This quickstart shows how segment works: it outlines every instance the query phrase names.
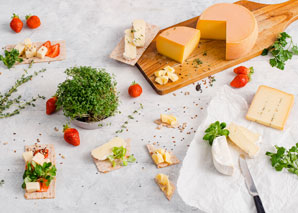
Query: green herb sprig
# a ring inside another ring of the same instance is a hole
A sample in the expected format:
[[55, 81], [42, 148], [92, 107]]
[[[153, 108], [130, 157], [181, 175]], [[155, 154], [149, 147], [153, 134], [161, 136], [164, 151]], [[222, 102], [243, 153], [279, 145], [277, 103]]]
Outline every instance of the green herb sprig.
[[272, 164], [272, 167], [274, 167], [276, 171], [281, 171], [285, 168], [286, 169], [291, 173], [298, 175], [298, 143], [296, 143], [296, 145], [291, 147], [289, 150], [286, 150], [286, 148], [277, 146], [275, 144], [276, 152], [277, 153], [271, 152], [266, 152], [266, 155], [269, 156]]
[[12, 51], [5, 50], [4, 55], [5, 56], [0, 55], [0, 61], [2, 61], [5, 66], [9, 69], [17, 62], [22, 62], [23, 60], [23, 59], [19, 57], [19, 51], [15, 49], [10, 50]]
[[51, 181], [52, 180], [53, 180], [56, 175], [56, 168], [50, 161], [49, 163], [45, 162], [44, 162], [42, 166], [33, 162], [27, 162], [27, 167], [23, 175], [23, 180], [22, 188], [26, 188], [26, 183], [31, 182], [37, 182], [37, 180], [42, 178], [47, 180], [46, 185], [49, 186]]
[[[263, 50], [262, 55], [264, 56], [269, 54], [267, 53], [271, 53], [273, 57], [269, 61], [269, 62], [272, 67], [276, 67], [279, 69], [284, 70], [285, 64], [285, 62], [292, 58], [293, 55], [298, 55], [298, 49], [297, 45], [293, 44], [293, 41], [291, 36], [285, 32], [281, 32], [283, 33], [280, 33], [274, 44], [267, 48]], [[289, 44], [288, 39], [290, 39], [290, 43]]]
[[226, 123], [222, 122], [221, 124], [219, 121], [215, 121], [217, 122], [212, 123], [205, 131], [206, 134], [204, 135], [203, 140], [209, 141], [209, 143], [211, 146], [213, 142], [216, 137], [223, 136], [228, 136], [229, 134], [229, 130], [225, 129], [226, 127]]
[[118, 147], [113, 147], [112, 152], [113, 150], [113, 155], [110, 155], [107, 157], [110, 162], [111, 162], [113, 167], [117, 166], [116, 165], [116, 161], [114, 160], [120, 160], [120, 164], [123, 166], [127, 166], [128, 162], [131, 163], [135, 162], [136, 160], [134, 156], [132, 155], [126, 156], [127, 149], [122, 146]]
[[[35, 97], [32, 97], [31, 100], [26, 101], [22, 101], [21, 98], [23, 96], [19, 95], [18, 97], [11, 99], [10, 98], [13, 93], [17, 92], [18, 88], [29, 81], [32, 80], [33, 77], [37, 76], [41, 73], [46, 71], [46, 69], [43, 69], [31, 75], [27, 75], [23, 74], [8, 91], [9, 92], [3, 93], [5, 94], [0, 93], [0, 119], [10, 117], [20, 113], [20, 109], [21, 110], [26, 108], [26, 106], [31, 106], [35, 107], [34, 101], [35, 102], [39, 99], [45, 99], [45, 97], [39, 95]], [[11, 112], [5, 112], [5, 111], [10, 109], [11, 106], [15, 106], [17, 108]]]
[[0, 186], [4, 185], [5, 182], [3, 178], [0, 182]]

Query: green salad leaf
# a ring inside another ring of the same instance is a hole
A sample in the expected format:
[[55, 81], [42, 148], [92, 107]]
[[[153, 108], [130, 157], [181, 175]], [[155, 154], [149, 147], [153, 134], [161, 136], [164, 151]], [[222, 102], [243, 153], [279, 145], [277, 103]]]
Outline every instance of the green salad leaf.
[[113, 167], [117, 166], [116, 165], [116, 159], [120, 160], [122, 166], [127, 166], [127, 162], [132, 163], [136, 161], [135, 157], [132, 155], [126, 156], [127, 149], [122, 146], [118, 147], [113, 147], [112, 152], [113, 150], [113, 155], [110, 155], [107, 157], [110, 162], [111, 162]]
[[4, 55], [5, 56], [0, 55], [0, 61], [2, 61], [5, 66], [9, 69], [17, 62], [22, 62], [23, 60], [23, 59], [19, 57], [19, 51], [15, 49], [10, 50], [12, 51], [5, 50]]
[[204, 135], [203, 140], [209, 141], [209, 143], [211, 146], [213, 142], [216, 137], [223, 136], [228, 136], [229, 134], [229, 130], [225, 129], [226, 127], [226, 123], [217, 121], [215, 122], [210, 124], [210, 125], [205, 131], [206, 134]]

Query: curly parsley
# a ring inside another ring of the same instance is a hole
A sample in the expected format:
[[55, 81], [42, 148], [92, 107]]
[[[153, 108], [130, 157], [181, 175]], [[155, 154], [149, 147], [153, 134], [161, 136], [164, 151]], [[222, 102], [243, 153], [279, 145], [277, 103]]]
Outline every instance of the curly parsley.
[[10, 50], [12, 51], [5, 50], [4, 55], [5, 56], [0, 55], [0, 61], [2, 61], [5, 66], [9, 69], [17, 62], [22, 62], [23, 60], [23, 59], [19, 57], [19, 51], [15, 49]]

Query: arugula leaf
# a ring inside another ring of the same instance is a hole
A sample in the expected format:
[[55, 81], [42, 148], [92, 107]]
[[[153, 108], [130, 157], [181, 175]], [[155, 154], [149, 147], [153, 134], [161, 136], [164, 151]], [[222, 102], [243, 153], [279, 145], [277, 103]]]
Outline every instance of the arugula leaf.
[[281, 171], [285, 168], [286, 169], [291, 173], [298, 175], [298, 143], [296, 143], [296, 145], [291, 147], [289, 150], [285, 150], [287, 149], [283, 147], [275, 146], [276, 152], [277, 153], [271, 152], [266, 152], [266, 155], [270, 157], [272, 167], [274, 167], [276, 171]]
[[[298, 49], [297, 45], [293, 44], [293, 42], [292, 37], [285, 32], [281, 32], [283, 33], [280, 33], [274, 44], [267, 48], [263, 50], [261, 55], [265, 56], [269, 54], [270, 53], [272, 54], [273, 58], [270, 59], [269, 62], [272, 67], [276, 67], [279, 69], [284, 70], [285, 66], [285, 62], [291, 59], [293, 55], [298, 55]], [[290, 43], [286, 40], [290, 38]]]
[[216, 137], [221, 136], [228, 136], [229, 134], [229, 130], [225, 129], [226, 127], [226, 123], [222, 122], [221, 124], [219, 121], [215, 121], [217, 122], [212, 123], [205, 131], [206, 134], [204, 135], [203, 140], [209, 141], [209, 143], [211, 146], [213, 142]]
[[19, 57], [19, 51], [15, 49], [10, 50], [12, 51], [5, 50], [4, 56], [0, 55], [0, 61], [2, 61], [5, 66], [9, 69], [17, 62], [22, 62], [23, 60], [23, 59]]
[[113, 155], [109, 155], [107, 158], [112, 164], [113, 167], [117, 166], [116, 165], [116, 161], [114, 160], [119, 159], [122, 166], [127, 166], [127, 162], [131, 163], [135, 162], [136, 159], [135, 158], [133, 155], [131, 155], [126, 158], [126, 155], [127, 149], [122, 146], [118, 147], [113, 147], [112, 152], [113, 150]]

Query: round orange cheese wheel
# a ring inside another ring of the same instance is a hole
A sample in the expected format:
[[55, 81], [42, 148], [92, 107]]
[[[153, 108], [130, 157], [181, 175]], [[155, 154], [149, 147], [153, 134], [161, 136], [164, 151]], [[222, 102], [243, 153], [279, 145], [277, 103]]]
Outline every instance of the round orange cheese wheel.
[[253, 47], [257, 39], [258, 33], [258, 26], [257, 22], [253, 13], [246, 8], [240, 5], [228, 3], [218, 3], [220, 4], [215, 4], [206, 9], [201, 15], [197, 23], [196, 28], [200, 30], [202, 39], [211, 39], [226, 40], [226, 59], [230, 60], [239, 58], [247, 54]]

